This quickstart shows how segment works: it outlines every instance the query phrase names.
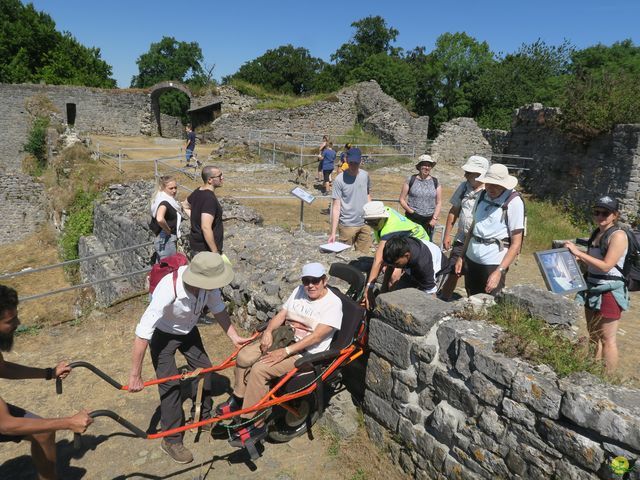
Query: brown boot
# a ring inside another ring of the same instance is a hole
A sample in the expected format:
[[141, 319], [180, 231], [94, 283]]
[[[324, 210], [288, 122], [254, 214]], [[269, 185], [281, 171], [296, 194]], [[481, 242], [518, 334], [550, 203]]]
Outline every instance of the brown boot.
[[181, 443], [169, 443], [163, 438], [161, 445], [161, 449], [171, 457], [174, 461], [178, 463], [183, 464], [189, 463], [193, 461], [193, 456], [191, 452]]

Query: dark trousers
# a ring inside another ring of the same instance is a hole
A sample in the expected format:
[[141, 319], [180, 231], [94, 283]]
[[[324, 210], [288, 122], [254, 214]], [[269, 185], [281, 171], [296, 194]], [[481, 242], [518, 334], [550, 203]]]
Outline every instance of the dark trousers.
[[[150, 346], [151, 358], [158, 379], [179, 374], [175, 359], [175, 351], [181, 351], [191, 369], [212, 367], [212, 365], [203, 345], [199, 330], [195, 327], [186, 335], [179, 335], [166, 333], [156, 329], [151, 339]], [[185, 421], [182, 406], [180, 380], [175, 380], [158, 385], [161, 405], [161, 424], [164, 431], [182, 426]], [[204, 378], [203, 397], [201, 419], [210, 418], [212, 406], [211, 374], [206, 374]], [[182, 443], [183, 433], [179, 433], [164, 438], [169, 443]], [[195, 404], [192, 408], [192, 417], [195, 413]]]
[[413, 213], [409, 213], [405, 211], [405, 216], [412, 221], [417, 224], [421, 225], [426, 231], [429, 236], [429, 240], [433, 242], [433, 235], [435, 227], [430, 225], [431, 219], [432, 221], [433, 216], [424, 216]]
[[[466, 255], [464, 259], [465, 268], [464, 272], [465, 280], [465, 288], [468, 296], [480, 293], [485, 293], [486, 284], [489, 277], [498, 267], [500, 265], [484, 265], [471, 261]], [[497, 287], [489, 293], [494, 297], [501, 292], [505, 285], [507, 269], [502, 275]]]

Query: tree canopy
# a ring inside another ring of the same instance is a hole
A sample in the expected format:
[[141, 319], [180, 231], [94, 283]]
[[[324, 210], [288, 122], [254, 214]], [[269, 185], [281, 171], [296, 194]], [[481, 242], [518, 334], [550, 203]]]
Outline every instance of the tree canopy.
[[101, 59], [100, 48], [89, 48], [82, 45], [68, 32], [57, 32], [55, 23], [49, 15], [36, 11], [32, 4], [24, 5], [18, 0], [1, 0], [0, 5], [0, 82], [9, 83], [35, 83], [42, 81], [53, 84], [81, 85], [106, 88], [114, 88], [116, 83], [112, 76], [112, 67]]

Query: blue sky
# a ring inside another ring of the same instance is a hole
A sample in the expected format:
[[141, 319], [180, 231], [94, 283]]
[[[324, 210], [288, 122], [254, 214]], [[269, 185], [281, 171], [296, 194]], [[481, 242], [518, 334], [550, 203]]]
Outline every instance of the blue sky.
[[198, 42], [203, 52], [206, 65], [215, 65], [214, 75], [217, 79], [234, 72], [243, 64], [270, 49], [288, 43], [308, 49], [312, 55], [328, 61], [331, 54], [353, 35], [352, 22], [370, 15], [379, 15], [400, 32], [395, 45], [408, 49], [423, 45], [430, 51], [439, 35], [446, 32], [463, 31], [481, 41], [487, 41], [494, 52], [513, 52], [523, 43], [530, 43], [540, 38], [549, 44], [556, 45], [567, 39], [579, 48], [601, 43], [608, 44], [628, 38], [640, 44], [640, 2], [636, 0], [542, 0], [528, 2], [515, 0], [402, 1], [386, 1], [372, 0], [307, 2], [286, 0], [280, 1], [233, 1], [217, 2], [206, 0], [186, 2], [161, 0], [150, 1], [112, 0], [36, 0], [32, 2], [37, 10], [46, 12], [55, 20], [58, 29], [70, 31], [83, 45], [99, 47], [103, 57], [113, 68], [113, 74], [120, 87], [126, 88], [137, 71], [136, 59], [164, 36], [172, 36], [181, 41]]

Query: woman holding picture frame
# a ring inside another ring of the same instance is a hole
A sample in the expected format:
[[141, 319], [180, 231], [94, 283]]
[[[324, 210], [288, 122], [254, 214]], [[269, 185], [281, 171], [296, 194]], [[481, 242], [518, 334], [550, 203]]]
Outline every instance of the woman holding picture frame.
[[577, 259], [585, 263], [587, 267], [586, 278], [588, 289], [578, 293], [577, 301], [585, 306], [585, 315], [590, 339], [596, 347], [596, 360], [604, 360], [605, 368], [608, 374], [616, 370], [618, 362], [618, 350], [616, 340], [616, 335], [622, 311], [629, 308], [629, 296], [622, 270], [628, 248], [628, 239], [626, 233], [617, 226], [619, 215], [618, 201], [608, 196], [598, 198], [593, 207], [593, 216], [598, 228], [592, 234], [586, 252], [579, 250], [573, 242], [566, 242], [565, 245]]

